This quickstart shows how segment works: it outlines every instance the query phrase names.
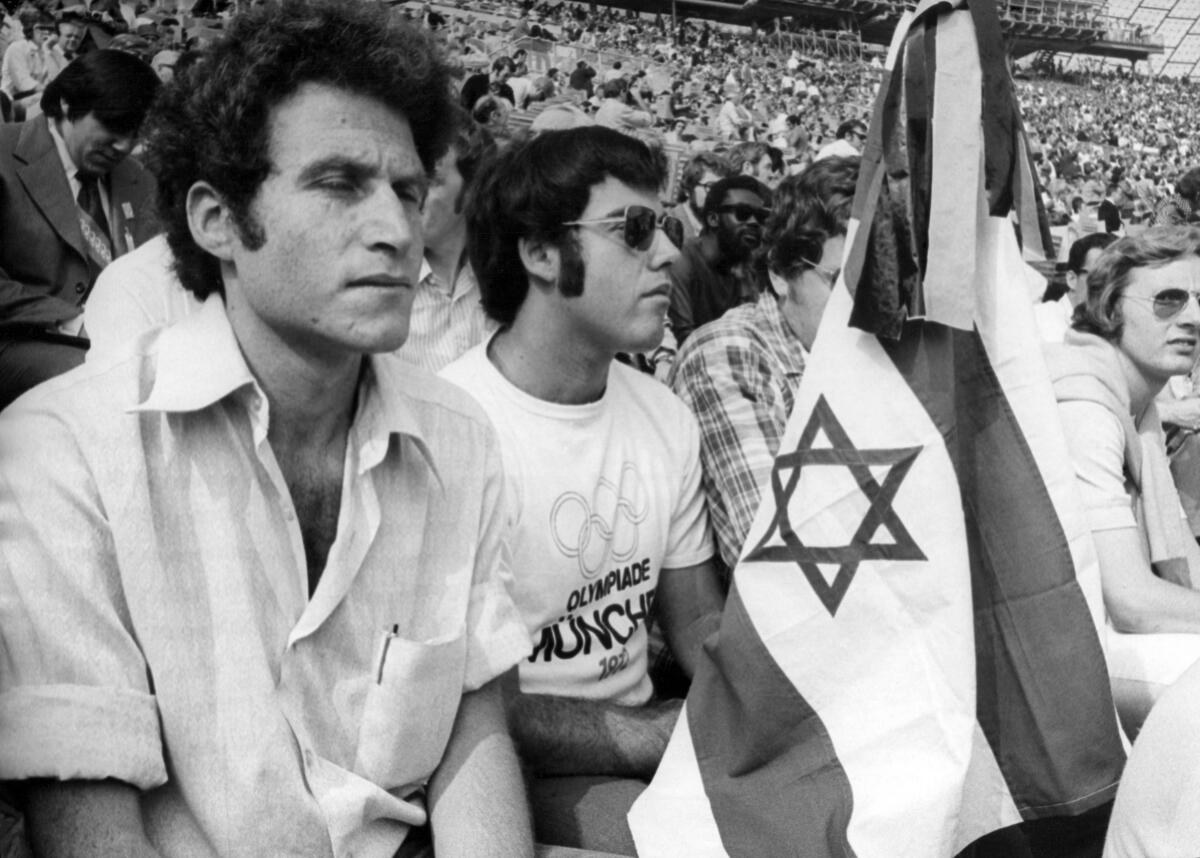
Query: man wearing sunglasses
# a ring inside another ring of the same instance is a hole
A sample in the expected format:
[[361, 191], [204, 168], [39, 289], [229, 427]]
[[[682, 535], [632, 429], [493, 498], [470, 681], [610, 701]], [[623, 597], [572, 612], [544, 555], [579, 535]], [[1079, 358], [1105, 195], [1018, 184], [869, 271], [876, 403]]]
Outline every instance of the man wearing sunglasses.
[[772, 289], [763, 293], [754, 303], [737, 306], [719, 319], [697, 329], [680, 351], [669, 379], [672, 388], [697, 416], [701, 427], [701, 458], [706, 496], [722, 562], [730, 571], [736, 563], [759, 503], [761, 489], [772, 467], [825, 306], [839, 274], [843, 245], [859, 168], [859, 158], [829, 158], [811, 165], [803, 174], [785, 179], [776, 192], [773, 211], [766, 224], [764, 245]]
[[698, 238], [685, 242], [679, 260], [669, 269], [672, 284], [669, 320], [677, 343], [681, 346], [696, 327], [718, 318], [733, 307], [755, 301], [765, 285], [750, 260], [762, 242], [762, 226], [769, 213], [770, 192], [760, 181], [748, 175], [736, 175], [718, 181], [709, 188], [703, 211], [703, 228]]
[[1087, 293], [1062, 344], [1047, 347], [1047, 357], [1067, 441], [1099, 562], [1100, 580], [1108, 622], [1107, 649], [1116, 705], [1126, 731], [1134, 736], [1158, 696], [1200, 656], [1200, 550], [1187, 525], [1169, 469], [1160, 419], [1154, 399], [1173, 376], [1189, 374], [1200, 351], [1200, 229], [1189, 227], [1154, 227], [1139, 235], [1118, 240], [1099, 257], [1087, 281]]
[[618, 352], [651, 352], [663, 338], [670, 284], [666, 272], [677, 256], [679, 221], [659, 214], [665, 162], [638, 140], [611, 129], [595, 126], [545, 133], [504, 153], [480, 173], [468, 207], [469, 258], [478, 276], [484, 310], [502, 326], [495, 336], [442, 371], [477, 399], [497, 430], [515, 527], [512, 543], [517, 602], [535, 630], [530, 656], [519, 667], [520, 688], [510, 719], [530, 772], [535, 824], [540, 842], [632, 855], [634, 848], [624, 815], [656, 769], [680, 709], [680, 700], [658, 700], [647, 669], [648, 624], [655, 615], [685, 673], [691, 674], [705, 633], [715, 628], [720, 599], [712, 562], [712, 539], [701, 489], [697, 422], [663, 385], [613, 360]]
[[825, 145], [818, 153], [815, 160], [820, 160], [830, 157], [855, 157], [859, 155], [867, 135], [867, 129], [865, 123], [857, 119], [841, 122], [836, 131], [835, 140]]

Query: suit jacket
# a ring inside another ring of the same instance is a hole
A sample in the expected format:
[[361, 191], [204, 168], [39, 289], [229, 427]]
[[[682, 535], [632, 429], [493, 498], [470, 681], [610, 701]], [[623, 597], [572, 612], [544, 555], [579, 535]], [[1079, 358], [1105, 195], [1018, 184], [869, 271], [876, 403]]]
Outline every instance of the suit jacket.
[[[46, 330], [78, 315], [92, 286], [76, 203], [44, 115], [23, 123], [0, 125], [0, 338], [19, 336], [21, 331]], [[110, 224], [115, 255], [121, 255], [159, 232], [152, 211], [154, 180], [135, 160], [128, 158], [119, 163], [109, 175]]]
[[1104, 223], [1106, 232], [1113, 233], [1119, 232], [1123, 225], [1119, 210], [1114, 203], [1106, 197], [1100, 204], [1097, 211], [1097, 218], [1100, 222]]

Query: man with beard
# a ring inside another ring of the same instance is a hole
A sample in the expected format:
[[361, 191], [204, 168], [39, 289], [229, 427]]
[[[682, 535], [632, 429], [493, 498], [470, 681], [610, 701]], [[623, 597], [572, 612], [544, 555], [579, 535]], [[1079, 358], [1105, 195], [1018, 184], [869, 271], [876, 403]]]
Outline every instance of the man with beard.
[[679, 259], [669, 268], [672, 285], [669, 320], [679, 346], [696, 327], [718, 318], [737, 305], [755, 301], [762, 290], [760, 279], [750, 259], [762, 241], [762, 225], [769, 213], [770, 191], [752, 176], [738, 175], [717, 181], [709, 190], [703, 209], [704, 222], [701, 235], [684, 243]]
[[736, 173], [733, 167], [724, 156], [711, 152], [704, 151], [696, 154], [688, 161], [683, 170], [680, 181], [680, 202], [671, 209], [671, 213], [680, 220], [683, 225], [685, 239], [692, 239], [699, 235], [703, 226], [703, 209], [709, 189], [720, 180]]

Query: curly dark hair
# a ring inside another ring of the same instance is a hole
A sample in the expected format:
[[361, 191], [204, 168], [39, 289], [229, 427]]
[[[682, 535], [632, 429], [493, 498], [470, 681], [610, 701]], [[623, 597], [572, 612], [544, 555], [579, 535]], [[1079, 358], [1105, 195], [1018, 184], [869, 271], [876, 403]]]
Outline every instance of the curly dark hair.
[[[588, 205], [593, 187], [611, 177], [637, 190], [659, 193], [666, 179], [666, 160], [661, 150], [651, 148], [635, 138], [602, 126], [587, 126], [566, 130], [548, 131], [509, 149], [482, 167], [466, 201], [469, 259], [480, 286], [482, 305], [489, 316], [504, 325], [512, 324], [528, 292], [529, 282], [517, 245], [521, 238], [547, 241], [563, 248], [568, 262], [573, 261], [574, 235], [564, 222], [577, 219]], [[578, 270], [563, 279], [572, 286], [560, 286], [565, 294], [578, 294], [583, 278]]]
[[440, 52], [426, 34], [392, 16], [384, 5], [327, 0], [275, 0], [236, 17], [226, 33], [166, 87], [146, 122], [147, 162], [158, 183], [157, 209], [183, 286], [202, 299], [213, 293], [224, 294], [218, 260], [194, 244], [188, 224], [186, 202], [189, 190], [200, 180], [211, 185], [229, 208], [241, 239], [254, 250], [264, 239], [249, 210], [270, 170], [270, 120], [272, 110], [305, 83], [324, 84], [374, 98], [407, 118], [421, 162], [428, 172], [446, 149], [453, 129], [453, 105], [448, 68]]

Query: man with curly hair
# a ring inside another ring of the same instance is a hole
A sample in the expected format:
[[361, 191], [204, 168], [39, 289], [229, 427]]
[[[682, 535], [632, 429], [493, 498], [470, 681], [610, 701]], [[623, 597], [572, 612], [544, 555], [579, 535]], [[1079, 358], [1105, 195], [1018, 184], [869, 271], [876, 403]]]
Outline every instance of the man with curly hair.
[[529, 856], [532, 844], [518, 765], [505, 726], [500, 679], [529, 652], [531, 638], [509, 595], [499, 456], [491, 426], [467, 395], [390, 355], [405, 340], [422, 251], [420, 218], [430, 170], [448, 146], [452, 100], [446, 68], [427, 37], [390, 17], [386, 7], [329, 0], [288, 0], [248, 11], [162, 94], [147, 131], [161, 217], [182, 284], [205, 303], [180, 323], [141, 335], [130, 353], [76, 369], [21, 399], [0, 421], [0, 616], [5, 655], [0, 661], [0, 780], [21, 781], [32, 842], [38, 854], [383, 856], [498, 856]]

